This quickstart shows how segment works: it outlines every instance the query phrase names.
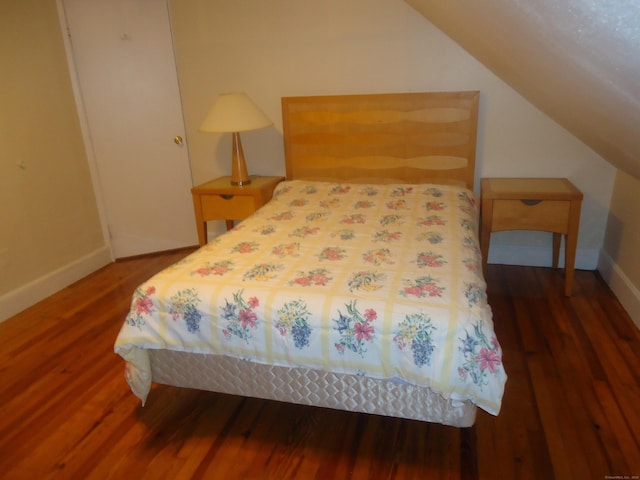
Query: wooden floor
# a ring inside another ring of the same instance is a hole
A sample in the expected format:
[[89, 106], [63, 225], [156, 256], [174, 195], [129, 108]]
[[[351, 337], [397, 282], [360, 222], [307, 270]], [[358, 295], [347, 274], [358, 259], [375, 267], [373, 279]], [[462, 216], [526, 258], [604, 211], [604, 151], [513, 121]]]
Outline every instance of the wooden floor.
[[509, 378], [500, 415], [496, 418], [479, 410], [476, 425], [470, 429], [457, 429], [445, 426], [159, 386], [155, 386], [144, 409], [128, 389], [123, 377], [123, 361], [113, 353], [113, 343], [127, 310], [133, 289], [150, 275], [185, 255], [181, 252], [118, 262], [105, 268], [0, 325], [0, 477], [4, 479], [87, 478], [212, 479], [356, 479], [460, 478], [469, 479], [572, 479], [639, 478], [640, 469], [640, 333], [596, 273], [577, 271], [574, 297], [562, 297], [562, 273], [549, 269], [524, 267], [488, 266], [489, 296]]

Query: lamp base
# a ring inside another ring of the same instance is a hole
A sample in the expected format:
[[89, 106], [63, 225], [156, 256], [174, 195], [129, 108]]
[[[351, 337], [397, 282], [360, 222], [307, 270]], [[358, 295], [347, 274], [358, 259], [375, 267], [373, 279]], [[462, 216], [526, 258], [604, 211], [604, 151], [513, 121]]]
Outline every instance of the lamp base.
[[232, 137], [232, 166], [231, 185], [238, 186], [246, 185], [250, 183], [250, 179], [248, 174], [239, 133], [237, 132], [233, 132]]
[[232, 186], [243, 186], [247, 185], [251, 183], [251, 180], [249, 179], [236, 181], [232, 179], [230, 183], [231, 183]]

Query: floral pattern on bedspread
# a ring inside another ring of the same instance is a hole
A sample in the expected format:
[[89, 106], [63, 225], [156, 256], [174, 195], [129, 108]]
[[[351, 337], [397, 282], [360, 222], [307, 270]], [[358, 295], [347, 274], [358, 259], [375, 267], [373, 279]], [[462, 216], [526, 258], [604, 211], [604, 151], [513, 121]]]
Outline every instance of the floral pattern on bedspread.
[[[292, 181], [280, 183], [272, 201], [248, 219], [188, 257], [151, 278], [135, 291], [130, 311], [116, 341], [115, 350], [129, 362], [128, 369], [148, 370], [144, 349], [162, 349], [226, 355], [262, 363], [315, 368], [405, 382], [428, 387], [453, 400], [469, 400], [494, 415], [499, 412], [506, 376], [482, 277], [480, 252], [477, 240], [478, 212], [474, 193], [458, 187], [430, 185], [366, 185]], [[149, 385], [135, 386], [136, 394], [144, 398], [150, 387], [150, 372], [141, 371], [131, 378], [148, 377]]]

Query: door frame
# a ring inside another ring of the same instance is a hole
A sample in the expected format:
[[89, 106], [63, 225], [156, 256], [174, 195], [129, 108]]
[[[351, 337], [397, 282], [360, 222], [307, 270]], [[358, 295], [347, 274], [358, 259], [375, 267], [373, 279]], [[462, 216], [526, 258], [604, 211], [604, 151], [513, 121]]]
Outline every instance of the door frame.
[[110, 238], [104, 198], [98, 174], [97, 164], [94, 152], [94, 147], [88, 122], [85, 112], [84, 102], [80, 87], [78, 75], [73, 54], [70, 36], [70, 30], [68, 25], [63, 3], [63, 0], [56, 0], [57, 9], [63, 36], [64, 45], [71, 83], [76, 105], [83, 140], [93, 188], [104, 242], [105, 246], [109, 249], [111, 262], [115, 261], [115, 257]]

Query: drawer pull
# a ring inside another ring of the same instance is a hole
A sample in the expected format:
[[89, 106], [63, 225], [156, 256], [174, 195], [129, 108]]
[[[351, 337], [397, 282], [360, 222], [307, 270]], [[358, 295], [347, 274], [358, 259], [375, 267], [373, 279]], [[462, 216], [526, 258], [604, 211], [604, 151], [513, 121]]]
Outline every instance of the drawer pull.
[[528, 206], [533, 206], [538, 204], [543, 200], [522, 199], [524, 200], [521, 200], [522, 203]]
[[235, 196], [231, 194], [222, 194], [219, 196], [225, 200], [229, 200], [233, 198]]

